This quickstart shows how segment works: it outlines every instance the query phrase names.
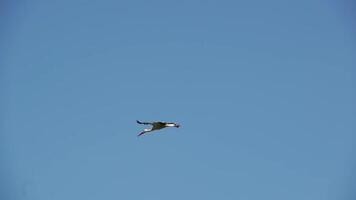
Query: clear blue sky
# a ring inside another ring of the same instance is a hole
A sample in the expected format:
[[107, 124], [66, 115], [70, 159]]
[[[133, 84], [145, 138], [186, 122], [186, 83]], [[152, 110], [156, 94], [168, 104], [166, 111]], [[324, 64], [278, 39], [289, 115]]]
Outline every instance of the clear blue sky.
[[[259, 200], [263, 199], [284, 200], [355, 200], [356, 176], [355, 148], [356, 92], [356, 40], [355, 5], [348, 1], [330, 1], [310, 0], [290, 1], [278, 0], [264, 1], [186, 0], [182, 1], [104, 0], [100, 1], [66, 0], [57, 1], [39, 0], [25, 1], [18, 0], [2, 2], [0, 25], [1, 92], [0, 191], [4, 200], [102, 200], [199, 200]], [[135, 119], [177, 121], [183, 126], [179, 129], [167, 129], [138, 138], [136, 136], [143, 127], [135, 123]]]

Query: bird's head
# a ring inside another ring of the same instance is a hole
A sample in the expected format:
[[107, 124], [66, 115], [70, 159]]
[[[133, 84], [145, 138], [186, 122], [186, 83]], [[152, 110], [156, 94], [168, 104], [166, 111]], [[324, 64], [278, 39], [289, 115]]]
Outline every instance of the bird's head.
[[179, 124], [172, 122], [166, 122], [164, 126], [167, 127], [174, 127], [178, 128], [181, 126]]

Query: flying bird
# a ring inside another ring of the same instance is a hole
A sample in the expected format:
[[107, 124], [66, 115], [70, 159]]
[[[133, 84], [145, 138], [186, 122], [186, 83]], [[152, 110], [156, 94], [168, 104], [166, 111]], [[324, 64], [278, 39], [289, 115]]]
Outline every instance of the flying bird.
[[162, 129], [168, 127], [174, 127], [179, 128], [180, 126], [179, 124], [172, 122], [163, 122], [159, 121], [151, 122], [142, 122], [137, 120], [135, 121], [139, 124], [147, 125], [151, 125], [151, 127], [150, 128], [146, 128], [137, 136], [140, 136], [146, 133], [153, 131]]

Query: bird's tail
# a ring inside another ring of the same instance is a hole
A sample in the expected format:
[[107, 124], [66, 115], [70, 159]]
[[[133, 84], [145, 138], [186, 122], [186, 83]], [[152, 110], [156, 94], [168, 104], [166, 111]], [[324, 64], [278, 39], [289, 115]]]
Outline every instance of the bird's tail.
[[139, 124], [144, 124], [138, 120], [135, 121]]

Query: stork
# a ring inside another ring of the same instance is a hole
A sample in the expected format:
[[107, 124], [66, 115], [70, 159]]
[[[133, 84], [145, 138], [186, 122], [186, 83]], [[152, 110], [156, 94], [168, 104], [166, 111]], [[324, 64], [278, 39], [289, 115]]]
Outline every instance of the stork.
[[151, 127], [150, 128], [146, 128], [137, 136], [140, 136], [148, 132], [149, 132], [162, 129], [168, 127], [174, 127], [179, 128], [180, 126], [179, 124], [172, 122], [164, 122], [160, 121], [150, 122], [142, 122], [138, 120], [135, 121], [139, 124], [147, 125], [151, 125]]

